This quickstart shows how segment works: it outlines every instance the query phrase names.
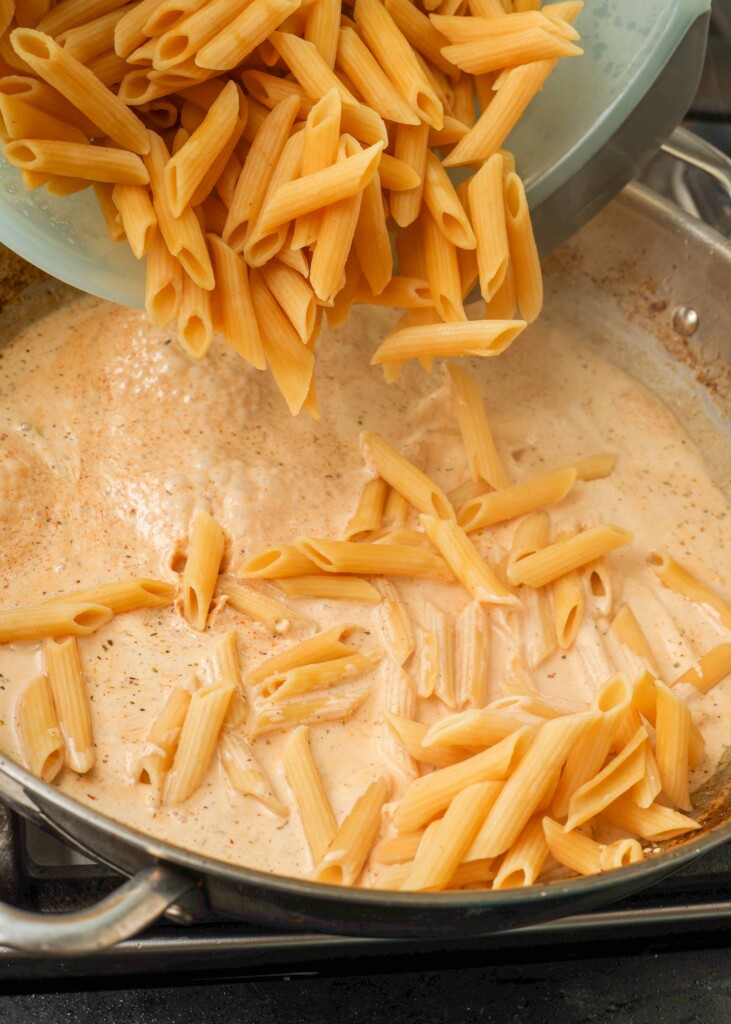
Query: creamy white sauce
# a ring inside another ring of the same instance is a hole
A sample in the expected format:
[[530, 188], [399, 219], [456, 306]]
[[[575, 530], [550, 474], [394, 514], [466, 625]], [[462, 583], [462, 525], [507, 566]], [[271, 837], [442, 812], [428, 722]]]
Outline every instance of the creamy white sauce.
[[[231, 572], [262, 547], [306, 533], [339, 538], [367, 478], [357, 444], [360, 429], [375, 430], [399, 448], [422, 445], [428, 473], [447, 491], [468, 478], [464, 452], [442, 375], [411, 366], [389, 387], [368, 359], [395, 318], [388, 312], [360, 309], [335, 336], [324, 330], [316, 356], [322, 419], [291, 418], [269, 375], [251, 370], [220, 343], [197, 365], [142, 315], [86, 298], [40, 321], [13, 340], [0, 360], [0, 605], [9, 608], [100, 582], [136, 575], [176, 580], [170, 558], [187, 536], [195, 507], [207, 508], [231, 536]], [[606, 520], [632, 530], [635, 543], [609, 556], [616, 608], [629, 600], [656, 652], [665, 679], [673, 680], [707, 650], [728, 636], [712, 612], [662, 588], [646, 563], [647, 550], [664, 546], [720, 592], [730, 592], [729, 507], [708, 476], [701, 455], [662, 403], [612, 363], [569, 340], [550, 311], [502, 357], [466, 364], [481, 383], [498, 448], [515, 483], [552, 464], [607, 451], [618, 454], [617, 470], [607, 479], [581, 483], [550, 513], [555, 529]], [[311, 866], [296, 812], [284, 824], [251, 798], [233, 792], [217, 759], [200, 790], [181, 806], [155, 808], [146, 787], [131, 784], [131, 767], [170, 688], [195, 670], [204, 683], [214, 639], [233, 626], [239, 631], [245, 669], [308, 635], [313, 628], [301, 624], [283, 638], [227, 609], [200, 635], [171, 608], [122, 614], [79, 645], [91, 703], [97, 764], [86, 776], [65, 770], [57, 782], [66, 793], [135, 828], [216, 858], [288, 875], [305, 875]], [[383, 669], [374, 670], [369, 699], [348, 722], [321, 723], [310, 728], [313, 753], [339, 821], [384, 764], [378, 746], [378, 691]], [[18, 694], [43, 665], [39, 644], [0, 647], [0, 748], [22, 762], [17, 724]], [[570, 705], [586, 703], [605, 677], [589, 673], [577, 652], [558, 653], [532, 673], [531, 686]], [[728, 740], [731, 688], [728, 680], [692, 703], [708, 745], [694, 783], [708, 777]], [[380, 642], [372, 605], [281, 598], [323, 628], [346, 621], [360, 624], [364, 649]], [[415, 621], [425, 597], [456, 615], [468, 601], [458, 584], [398, 581]], [[281, 768], [283, 731], [258, 739], [254, 749], [284, 803], [293, 804]], [[517, 620], [506, 619], [492, 652], [491, 699], [502, 696]], [[508, 550], [515, 523], [476, 535], [483, 553]], [[447, 711], [433, 699], [419, 708], [425, 722]], [[395, 797], [406, 781], [393, 770]]]

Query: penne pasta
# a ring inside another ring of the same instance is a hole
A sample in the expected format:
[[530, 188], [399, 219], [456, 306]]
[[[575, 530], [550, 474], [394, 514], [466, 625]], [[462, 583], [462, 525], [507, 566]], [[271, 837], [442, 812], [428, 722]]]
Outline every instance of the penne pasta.
[[227, 577], [223, 577], [217, 582], [216, 595], [226, 597], [226, 604], [236, 611], [265, 625], [270, 632], [279, 635], [287, 634], [291, 630], [292, 620], [300, 620], [304, 617], [277, 600]]
[[555, 543], [523, 559], [518, 563], [508, 567], [507, 571], [508, 579], [512, 584], [521, 583], [534, 587], [540, 587], [556, 579], [560, 576], [572, 571], [621, 546], [631, 542], [632, 536], [629, 532], [619, 527], [607, 524], [601, 524], [581, 532], [566, 540]]
[[503, 789], [503, 780], [509, 777], [531, 744], [534, 735], [530, 728], [523, 728], [513, 733], [492, 747], [463, 761], [421, 777], [410, 784], [396, 807], [393, 820], [399, 831], [414, 831], [438, 816], [446, 809], [457, 794], [467, 787], [480, 782], [493, 782], [492, 791], [496, 798]]
[[98, 604], [70, 599], [69, 603], [61, 600], [46, 604], [0, 611], [0, 643], [11, 643], [37, 640], [49, 637], [74, 636], [83, 636], [91, 634], [108, 623], [113, 616], [113, 612], [107, 607]]
[[249, 363], [257, 369], [264, 369], [266, 364], [258, 325], [250, 293], [248, 267], [244, 259], [215, 234], [208, 234], [207, 239], [211, 250], [216, 281], [216, 290], [219, 295], [222, 317], [221, 328], [228, 343]]
[[675, 591], [692, 600], [707, 605], [716, 613], [721, 622], [727, 629], [731, 629], [731, 602], [718, 594], [681, 565], [666, 552], [662, 551], [652, 551], [649, 560], [649, 564], [665, 587]]
[[252, 271], [250, 277], [252, 302], [257, 314], [264, 353], [268, 364], [291, 413], [295, 415], [305, 407], [311, 390], [314, 368], [314, 356], [311, 349], [302, 343], [296, 331], [282, 310], [258, 271]]
[[415, 761], [428, 763], [437, 767], [446, 767], [466, 759], [472, 752], [467, 748], [449, 745], [428, 747], [423, 746], [423, 742], [428, 730], [427, 726], [409, 718], [386, 712], [384, 716], [387, 725], [398, 742], [403, 748]]
[[484, 609], [479, 601], [471, 601], [462, 611], [457, 618], [455, 639], [456, 647], [456, 703], [458, 708], [468, 704], [475, 708], [483, 708], [487, 702], [489, 690], [490, 647], [488, 630]]
[[449, 363], [446, 367], [451, 387], [453, 407], [457, 418], [473, 481], [483, 480], [495, 489], [509, 488], [509, 480], [495, 445], [478, 386], [467, 373], [454, 363]]
[[408, 613], [400, 597], [397, 586], [386, 578], [381, 578], [377, 584], [382, 600], [377, 610], [377, 619], [384, 644], [390, 655], [397, 664], [401, 666], [407, 663], [414, 651], [414, 638]]
[[171, 691], [160, 713], [155, 720], [148, 734], [141, 753], [135, 764], [134, 778], [135, 782], [151, 785], [156, 801], [160, 800], [165, 774], [171, 767], [191, 698], [190, 690], [182, 686], [176, 686]]
[[655, 731], [655, 754], [662, 784], [662, 790], [674, 805], [684, 810], [692, 810], [689, 789], [689, 762], [692, 719], [690, 710], [687, 705], [677, 694], [660, 682], [655, 681], [656, 704]]
[[182, 272], [180, 264], [171, 254], [160, 232], [153, 235], [147, 255], [146, 267], [145, 308], [153, 323], [160, 328], [165, 328], [175, 319], [182, 291]]
[[260, 708], [253, 714], [249, 723], [249, 736], [253, 740], [272, 732], [290, 729], [298, 725], [313, 725], [319, 722], [333, 722], [344, 721], [356, 711], [371, 691], [371, 685], [365, 681], [348, 686], [341, 686], [323, 696], [315, 695], [296, 698]]
[[254, 0], [244, 5], [240, 13], [229, 23], [221, 26], [221, 31], [201, 47], [195, 54], [195, 63], [200, 68], [220, 71], [233, 69], [271, 35], [299, 6], [299, 0]]
[[47, 679], [65, 747], [64, 761], [67, 767], [81, 774], [88, 772], [94, 767], [95, 759], [90, 704], [79, 656], [78, 647], [74, 636], [60, 643], [48, 639], [44, 645]]
[[412, 719], [417, 709], [417, 690], [414, 682], [406, 671], [388, 658], [384, 663], [384, 677], [381, 688], [380, 715], [380, 727], [378, 745], [381, 753], [405, 778], [410, 779], [419, 775], [415, 761], [399, 741], [387, 722], [386, 715], [390, 714], [401, 718]]
[[402, 124], [415, 126], [421, 124], [417, 113], [398, 91], [369, 49], [353, 28], [341, 25], [337, 42], [337, 65], [352, 81], [368, 105], [384, 119]]
[[106, 606], [114, 615], [143, 608], [164, 606], [173, 603], [175, 589], [174, 585], [160, 580], [141, 578], [134, 578], [106, 584], [101, 584], [48, 599], [49, 604], [66, 604], [79, 602]]
[[250, 578], [277, 579], [317, 574], [322, 571], [311, 559], [307, 557], [294, 545], [285, 544], [265, 549], [248, 559], [243, 565], [242, 576]]
[[706, 693], [731, 673], [731, 643], [721, 643], [709, 651], [699, 659], [698, 663], [673, 681], [672, 686], [689, 683], [702, 693]]
[[163, 793], [163, 804], [183, 803], [202, 785], [217, 746], [220, 733], [234, 689], [231, 683], [216, 683], [196, 690], [192, 695], [184, 720], [172, 766], [166, 777]]
[[313, 871], [315, 880], [328, 884], [339, 885], [354, 885], [364, 865], [380, 827], [381, 810], [389, 795], [390, 785], [386, 778], [380, 777], [368, 787], [366, 791], [357, 801], [338, 829]]
[[361, 433], [360, 444], [364, 459], [384, 481], [400, 493], [419, 511], [447, 519], [454, 519], [454, 511], [445, 494], [427, 475], [375, 433], [368, 431]]
[[367, 581], [350, 576], [335, 576], [331, 574], [317, 575], [278, 579], [277, 584], [287, 595], [291, 596], [329, 600], [347, 600], [378, 604], [383, 600], [377, 588]]
[[458, 510], [458, 520], [468, 533], [533, 512], [557, 503], [563, 499], [572, 487], [576, 479], [575, 469], [561, 469], [544, 472], [524, 482], [481, 495], [469, 501]]
[[217, 583], [225, 545], [223, 532], [210, 514], [198, 509], [193, 519], [188, 555], [182, 577], [183, 610], [186, 620], [196, 629], [200, 631], [205, 629], [209, 611]]
[[22, 744], [27, 765], [32, 773], [46, 782], [51, 782], [64, 766], [64, 743], [46, 675], [41, 675], [32, 680], [24, 689], [20, 697], [18, 714]]
[[238, 733], [223, 731], [220, 736], [218, 749], [222, 766], [231, 785], [238, 793], [255, 798], [274, 814], [281, 818], [285, 818], [289, 815], [286, 806], [279, 800], [269, 780], [260, 766], [248, 741]]
[[544, 864], [550, 852], [544, 827], [545, 820], [537, 815], [528, 822], [515, 843], [504, 856], [493, 882], [493, 889], [523, 888], [534, 884], [541, 873]]
[[646, 808], [639, 807], [628, 794], [624, 794], [603, 810], [601, 819], [614, 826], [639, 835], [643, 838], [658, 842], [665, 841], [698, 829], [702, 826], [691, 818], [667, 807], [656, 803]]
[[648, 735], [645, 727], [640, 727], [635, 735], [619, 754], [608, 763], [601, 771], [575, 791], [569, 801], [568, 819], [564, 827], [568, 833], [596, 816], [621, 795], [629, 790], [643, 778], [646, 768], [646, 750]]
[[379, 649], [363, 653], [355, 651], [345, 656], [296, 667], [271, 675], [264, 679], [261, 685], [261, 694], [276, 703], [315, 690], [328, 689], [339, 684], [349, 682], [372, 669], [382, 659], [383, 651]]
[[398, 328], [389, 335], [376, 351], [371, 361], [372, 365], [378, 365], [396, 360], [444, 356], [463, 356], [467, 355], [489, 357], [502, 354], [522, 332], [526, 325], [524, 321], [485, 320], [481, 321], [457, 322]]
[[596, 719], [596, 713], [590, 712], [557, 718], [545, 722], [534, 737], [530, 729], [519, 730], [502, 743], [519, 738], [523, 745], [523, 754], [495, 801], [466, 857], [470, 861], [498, 855], [507, 851], [513, 845], [531, 817], [535, 813], [569, 754], [584, 732]]
[[602, 869], [601, 855], [602, 851], [601, 845], [582, 833], [575, 831], [567, 833], [560, 824], [549, 817], [543, 817], [542, 822], [546, 843], [551, 854], [558, 863], [582, 875], [591, 875], [600, 873]]
[[296, 548], [325, 572], [399, 576], [412, 576], [422, 578], [452, 579], [452, 571], [443, 559], [429, 551], [404, 545], [382, 543], [371, 545], [301, 536], [295, 542]]
[[494, 604], [520, 608], [520, 602], [501, 582], [485, 560], [481, 556], [463, 529], [455, 521], [422, 515], [420, 520], [429, 538], [440, 553], [457, 578], [469, 592], [473, 600], [481, 604]]
[[465, 788], [454, 797], [442, 818], [432, 826], [433, 832], [428, 830], [417, 851], [410, 873], [401, 886], [402, 891], [437, 891], [447, 887], [472, 843], [485, 815], [494, 802], [496, 795], [495, 785], [490, 782], [478, 782]]
[[[584, 592], [579, 574], [574, 570], [558, 576], [551, 585], [554, 629], [558, 646], [565, 650], [571, 648], [576, 640], [581, 627], [584, 611]], [[556, 538], [556, 543], [560, 544], [570, 541], [571, 533], [561, 531]]]
[[295, 729], [288, 738], [283, 750], [283, 764], [287, 781], [292, 791], [299, 810], [300, 818], [313, 861], [316, 864], [324, 854], [337, 830], [337, 823], [311, 752], [308, 727], [303, 725]]

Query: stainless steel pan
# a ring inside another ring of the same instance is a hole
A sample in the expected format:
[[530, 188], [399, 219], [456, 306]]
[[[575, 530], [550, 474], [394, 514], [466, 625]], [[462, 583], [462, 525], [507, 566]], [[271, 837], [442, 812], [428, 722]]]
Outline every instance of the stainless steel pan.
[[[84, 913], [40, 918], [0, 906], [0, 943], [27, 950], [69, 954], [93, 951], [136, 933], [165, 911], [183, 921], [212, 910], [274, 925], [362, 935], [425, 937], [469, 936], [524, 925], [609, 903], [656, 881], [731, 837], [731, 746], [724, 764], [700, 792], [696, 809], [703, 831], [665, 846], [662, 853], [642, 863], [598, 877], [583, 878], [516, 891], [455, 893], [431, 895], [362, 891], [313, 884], [228, 865], [149, 838], [79, 804], [0, 756], [0, 796], [21, 814], [56, 833], [99, 860], [132, 877], [113, 896]], [[731, 247], [719, 236], [642, 187], [630, 187], [547, 264], [547, 301], [562, 314], [566, 325], [660, 393], [705, 452], [718, 483], [731, 495], [729, 449], [712, 441], [731, 420], [731, 317], [727, 303], [731, 281]], [[15, 297], [39, 274], [6, 253], [0, 299]], [[9, 336], [24, 307], [12, 300], [0, 315], [0, 338]], [[50, 302], [63, 302], [69, 290], [44, 278]]]

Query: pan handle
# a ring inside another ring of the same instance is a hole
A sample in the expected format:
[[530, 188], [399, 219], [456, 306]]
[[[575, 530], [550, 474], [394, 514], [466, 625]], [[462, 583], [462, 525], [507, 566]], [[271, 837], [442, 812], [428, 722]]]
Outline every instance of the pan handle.
[[703, 171], [715, 179], [723, 188], [731, 199], [731, 161], [728, 156], [694, 133], [682, 127], [677, 127], [662, 146], [663, 151], [674, 157]]
[[193, 881], [165, 867], [159, 865], [142, 869], [114, 892], [91, 907], [77, 912], [54, 914], [31, 913], [0, 903], [0, 944], [15, 949], [42, 955], [77, 955], [97, 952], [134, 935], [153, 922], [176, 901], [196, 886]]

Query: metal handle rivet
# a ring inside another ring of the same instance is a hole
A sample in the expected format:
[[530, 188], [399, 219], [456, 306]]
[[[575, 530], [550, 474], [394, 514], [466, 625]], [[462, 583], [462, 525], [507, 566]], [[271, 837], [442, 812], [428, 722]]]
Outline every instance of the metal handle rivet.
[[673, 318], [673, 325], [677, 333], [685, 337], [690, 337], [697, 331], [699, 324], [699, 316], [696, 310], [688, 306], [681, 306], [676, 309]]

